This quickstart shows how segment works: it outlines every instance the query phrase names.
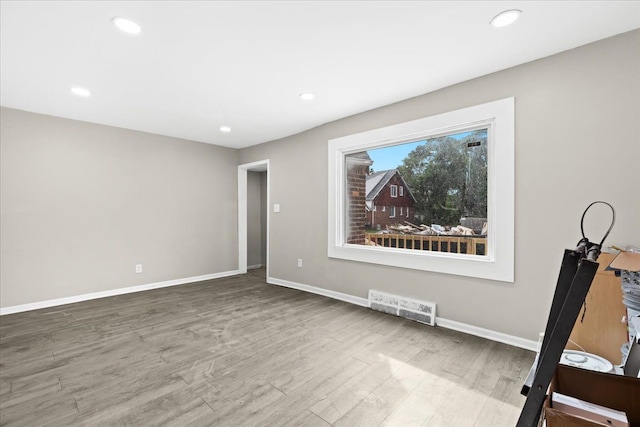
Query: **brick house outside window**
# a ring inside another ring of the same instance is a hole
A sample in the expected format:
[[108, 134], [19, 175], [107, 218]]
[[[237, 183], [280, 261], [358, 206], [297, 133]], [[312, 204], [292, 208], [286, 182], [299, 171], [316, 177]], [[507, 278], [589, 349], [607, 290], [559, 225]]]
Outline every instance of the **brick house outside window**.
[[387, 226], [399, 223], [401, 224], [405, 221], [413, 221], [416, 201], [409, 188], [404, 180], [396, 169], [373, 173], [366, 176], [366, 226], [370, 228], [379, 229], [386, 229]]

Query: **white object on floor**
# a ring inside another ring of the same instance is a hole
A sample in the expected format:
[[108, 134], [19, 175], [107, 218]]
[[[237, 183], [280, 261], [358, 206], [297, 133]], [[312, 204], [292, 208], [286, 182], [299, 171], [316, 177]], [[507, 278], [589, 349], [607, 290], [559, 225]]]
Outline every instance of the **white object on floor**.
[[613, 364], [609, 361], [599, 356], [581, 351], [571, 350], [565, 350], [560, 359], [559, 363], [566, 365], [577, 367], [589, 370], [608, 373], [613, 371]]

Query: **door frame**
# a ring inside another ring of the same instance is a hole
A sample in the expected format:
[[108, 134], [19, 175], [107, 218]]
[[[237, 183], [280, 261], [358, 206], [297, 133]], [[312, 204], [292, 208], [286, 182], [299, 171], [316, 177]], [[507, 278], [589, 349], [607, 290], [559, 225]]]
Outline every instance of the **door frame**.
[[270, 228], [270, 163], [268, 159], [248, 163], [239, 165], [238, 168], [238, 269], [240, 274], [247, 273], [247, 176], [248, 172], [267, 172], [267, 194], [266, 211], [267, 215], [266, 226], [266, 277], [269, 277]]

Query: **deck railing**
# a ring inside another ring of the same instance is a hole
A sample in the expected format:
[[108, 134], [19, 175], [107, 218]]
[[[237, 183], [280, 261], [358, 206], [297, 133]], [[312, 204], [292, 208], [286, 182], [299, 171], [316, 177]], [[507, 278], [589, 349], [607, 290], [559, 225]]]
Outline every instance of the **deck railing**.
[[377, 246], [418, 250], [422, 250], [453, 253], [475, 255], [485, 255], [487, 252], [487, 238], [475, 236], [451, 236], [396, 234], [366, 233], [367, 244]]

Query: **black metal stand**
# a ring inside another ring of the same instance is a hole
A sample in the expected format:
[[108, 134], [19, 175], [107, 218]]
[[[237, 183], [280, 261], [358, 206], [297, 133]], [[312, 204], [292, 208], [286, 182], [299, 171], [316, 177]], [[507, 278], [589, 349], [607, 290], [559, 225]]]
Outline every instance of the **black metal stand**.
[[[558, 363], [561, 357], [574, 325], [596, 273], [599, 265], [596, 261], [600, 253], [601, 248], [615, 221], [615, 212], [612, 206], [605, 202], [592, 202], [583, 213], [581, 224], [583, 238], [574, 250], [565, 250], [556, 288], [548, 319], [540, 352], [538, 358], [534, 377], [532, 382], [523, 386], [522, 392], [527, 398], [516, 427], [535, 427], [538, 423], [548, 388]], [[589, 208], [597, 203], [604, 203], [612, 209], [613, 219], [611, 225], [599, 245], [592, 243], [584, 236], [583, 224], [585, 215]]]

